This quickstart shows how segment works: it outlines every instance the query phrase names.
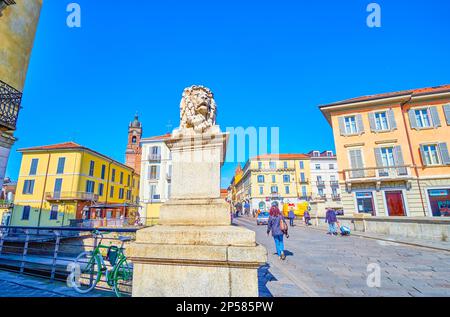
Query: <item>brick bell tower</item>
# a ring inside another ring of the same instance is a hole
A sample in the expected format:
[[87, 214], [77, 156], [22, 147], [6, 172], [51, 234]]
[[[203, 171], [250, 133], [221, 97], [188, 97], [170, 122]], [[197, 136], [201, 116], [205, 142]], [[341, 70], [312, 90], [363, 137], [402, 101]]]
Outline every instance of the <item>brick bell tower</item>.
[[140, 174], [142, 149], [140, 143], [143, 131], [141, 122], [139, 120], [138, 114], [136, 114], [133, 122], [129, 123], [128, 134], [128, 142], [126, 152], [126, 165], [134, 169], [136, 173]]

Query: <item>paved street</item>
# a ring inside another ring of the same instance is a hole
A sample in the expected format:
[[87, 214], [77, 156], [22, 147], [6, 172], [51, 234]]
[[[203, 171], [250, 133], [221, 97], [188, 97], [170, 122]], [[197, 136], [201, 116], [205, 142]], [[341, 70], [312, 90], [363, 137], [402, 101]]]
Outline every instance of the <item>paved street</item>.
[[[287, 259], [283, 263], [275, 254], [275, 248], [272, 237], [266, 236], [266, 226], [256, 226], [255, 220], [247, 218], [240, 218], [234, 222], [257, 232], [257, 241], [268, 249], [269, 257], [269, 264], [260, 270], [260, 295], [280, 297], [293, 296], [450, 296], [450, 252], [438, 251], [357, 237], [335, 237], [326, 235], [324, 231], [298, 226], [290, 229], [290, 238], [285, 241]], [[379, 288], [371, 288], [367, 286], [368, 268], [369, 264], [378, 264], [381, 271], [381, 284]]]

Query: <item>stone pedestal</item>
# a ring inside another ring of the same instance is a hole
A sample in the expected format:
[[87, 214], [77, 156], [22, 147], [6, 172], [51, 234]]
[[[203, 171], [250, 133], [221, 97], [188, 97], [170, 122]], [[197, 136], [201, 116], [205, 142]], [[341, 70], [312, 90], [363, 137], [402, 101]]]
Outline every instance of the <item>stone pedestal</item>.
[[258, 283], [257, 268], [266, 262], [267, 252], [263, 246], [257, 246], [255, 232], [231, 225], [231, 219], [226, 202], [220, 199], [220, 169], [224, 160], [228, 135], [221, 133], [219, 127], [213, 127], [208, 133], [200, 134], [174, 131], [172, 139], [166, 142], [172, 153], [173, 166], [172, 189], [172, 199], [161, 206], [160, 225], [141, 230], [137, 233], [136, 242], [128, 250], [128, 254], [134, 265], [133, 288], [133, 297], [157, 297], [161, 296], [182, 297], [258, 297]]

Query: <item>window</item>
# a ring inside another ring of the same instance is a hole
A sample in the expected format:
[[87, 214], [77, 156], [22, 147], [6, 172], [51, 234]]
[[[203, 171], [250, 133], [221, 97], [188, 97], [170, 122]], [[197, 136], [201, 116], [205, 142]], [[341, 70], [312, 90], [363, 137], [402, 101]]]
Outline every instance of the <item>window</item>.
[[321, 169], [321, 165], [320, 164], [316, 164], [315, 167], [316, 170], [320, 170]]
[[159, 166], [155, 165], [149, 167], [149, 179], [152, 180], [159, 180], [160, 175], [159, 170]]
[[302, 195], [303, 197], [307, 197], [307, 190], [306, 186], [302, 186]]
[[301, 182], [304, 183], [306, 181], [305, 174], [306, 173], [301, 173], [300, 176]]
[[62, 157], [58, 159], [57, 174], [64, 174], [65, 162], [66, 159], [63, 157]]
[[127, 185], [129, 188], [131, 180], [131, 176], [129, 175], [128, 174], [127, 181]]
[[323, 197], [324, 195], [324, 189], [323, 188], [319, 188], [318, 191], [319, 196]]
[[35, 181], [33, 180], [26, 180], [24, 181], [23, 194], [26, 195], [31, 195], [33, 194]]
[[259, 194], [262, 195], [264, 194], [264, 187], [260, 186], [259, 189]]
[[358, 213], [365, 213], [370, 214], [374, 216], [376, 215], [374, 202], [373, 195], [371, 192], [361, 192], [356, 194], [357, 207]]
[[375, 126], [377, 131], [384, 131], [389, 130], [389, 125], [388, 121], [387, 114], [386, 112], [379, 112], [374, 114], [375, 120]]
[[134, 136], [132, 138], [132, 143], [135, 144], [136, 144], [137, 140], [137, 138], [138, 137]]
[[124, 174], [122, 171], [120, 174], [120, 184], [123, 184], [123, 180]]
[[127, 198], [127, 200], [131, 200], [131, 195], [132, 197], [131, 193], [132, 195], [131, 190], [127, 190], [126, 200]]
[[392, 146], [387, 148], [382, 148], [381, 151], [382, 163], [384, 167], [394, 166], [395, 164], [395, 162], [393, 150]]
[[263, 167], [263, 163], [262, 162], [258, 162], [258, 169], [262, 169]]
[[287, 169], [288, 167], [288, 162], [285, 161], [284, 164], [284, 169]]
[[333, 157], [333, 152], [331, 151], [327, 151], [327, 156], [329, 157]]
[[32, 159], [30, 169], [29, 175], [32, 176], [32, 175], [36, 175], [37, 171], [38, 164], [39, 160], [37, 159]]
[[355, 116], [344, 117], [345, 129], [346, 134], [354, 134], [358, 133], [357, 125]]
[[59, 198], [61, 197], [62, 185], [63, 179], [59, 178], [57, 179], [55, 179], [54, 192], [54, 196], [55, 198]]
[[285, 192], [286, 194], [290, 194], [290, 187], [289, 186], [285, 186]]
[[304, 167], [304, 161], [300, 161], [300, 169], [302, 169], [303, 171]]
[[423, 147], [422, 145], [423, 156], [426, 165], [438, 165], [440, 164], [440, 160], [438, 150], [437, 145], [424, 145]]
[[156, 200], [160, 200], [161, 197], [160, 196], [157, 192], [157, 189], [156, 185], [151, 185], [150, 188], [150, 200], [152, 201]]
[[275, 183], [276, 181], [276, 175], [272, 175], [272, 182]]
[[338, 192], [336, 187], [333, 187], [332, 189], [332, 193], [333, 197], [337, 197], [338, 196]]
[[111, 180], [112, 182], [116, 182], [115, 181], [116, 170], [114, 169], [112, 169], [112, 170], [111, 174], [112, 172]]
[[427, 128], [432, 126], [428, 109], [418, 109], [420, 110], [415, 110], [415, 115], [417, 124], [419, 128]]
[[94, 193], [95, 186], [95, 182], [93, 181], [88, 180], [87, 182], [86, 180], [86, 193]]
[[263, 175], [258, 175], [258, 183], [264, 183], [265, 181], [265, 179]]
[[278, 186], [272, 186], [271, 189], [271, 193], [273, 194], [277, 194], [278, 192]]
[[331, 175], [330, 177], [330, 181], [332, 182], [336, 181], [336, 176], [335, 175]]
[[98, 190], [98, 194], [99, 196], [103, 196], [104, 189], [104, 185], [103, 183], [99, 183]]
[[269, 162], [269, 165], [270, 169], [276, 169], [276, 162]]
[[121, 188], [119, 190], [119, 199], [123, 199], [124, 197], [124, 190], [125, 189]]
[[50, 213], [50, 220], [57, 220], [58, 216], [58, 205], [52, 205]]
[[22, 220], [29, 220], [30, 215], [30, 211], [31, 207], [29, 206], [24, 206], [22, 213]]
[[283, 182], [286, 183], [290, 183], [290, 175], [283, 175]]
[[335, 167], [334, 164], [329, 164], [329, 168], [330, 170], [334, 170]]
[[313, 151], [313, 157], [320, 157], [320, 152], [318, 151]]
[[114, 186], [111, 186], [110, 189], [110, 198], [114, 198]]
[[101, 179], [103, 180], [105, 179], [106, 165], [102, 165], [101, 172]]
[[169, 183], [167, 189], [167, 198], [170, 199], [171, 197], [171, 187], [172, 187], [171, 183]]
[[90, 161], [89, 176], [93, 177], [94, 175], [95, 162], [94, 161]]

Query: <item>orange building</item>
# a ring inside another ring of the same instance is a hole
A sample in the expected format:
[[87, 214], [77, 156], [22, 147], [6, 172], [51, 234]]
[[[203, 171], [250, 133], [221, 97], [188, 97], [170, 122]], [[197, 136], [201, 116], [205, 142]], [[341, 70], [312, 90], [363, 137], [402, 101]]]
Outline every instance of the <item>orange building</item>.
[[346, 213], [365, 213], [377, 216], [449, 216], [450, 194], [450, 85], [411, 90], [362, 97], [321, 106], [320, 109], [332, 127], [336, 146], [343, 206]]

